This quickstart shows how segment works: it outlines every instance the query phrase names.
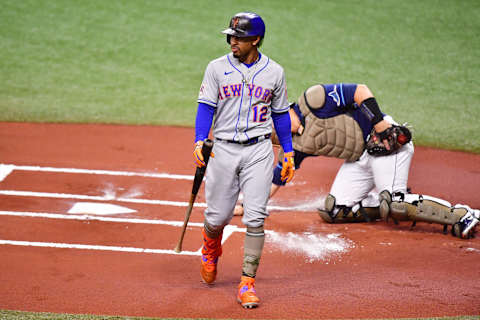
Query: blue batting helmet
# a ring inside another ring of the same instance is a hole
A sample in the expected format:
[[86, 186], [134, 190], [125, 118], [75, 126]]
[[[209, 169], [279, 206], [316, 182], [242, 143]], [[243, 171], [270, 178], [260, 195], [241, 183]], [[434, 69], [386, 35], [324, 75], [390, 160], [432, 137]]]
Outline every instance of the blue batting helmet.
[[248, 12], [241, 12], [233, 16], [230, 21], [229, 28], [228, 28], [221, 32], [227, 35], [227, 42], [230, 43], [230, 36], [242, 37], [259, 36], [263, 39], [265, 34], [265, 26], [264, 22], [260, 16], [254, 13]]

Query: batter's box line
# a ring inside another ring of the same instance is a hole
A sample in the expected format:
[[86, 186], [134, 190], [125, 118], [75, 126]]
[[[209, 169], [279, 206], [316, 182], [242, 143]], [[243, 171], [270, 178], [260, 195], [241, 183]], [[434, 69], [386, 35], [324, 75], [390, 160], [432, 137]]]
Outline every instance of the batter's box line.
[[133, 176], [153, 178], [167, 179], [193, 180], [193, 175], [185, 175], [162, 173], [135, 172], [125, 171], [103, 170], [88, 169], [68, 168], [47, 167], [37, 166], [22, 166], [11, 164], [0, 164], [0, 182], [13, 171], [16, 170], [24, 171], [45, 172], [63, 173], [84, 174], [102, 175], [123, 176]]
[[8, 240], [0, 240], [0, 245], [24, 246], [49, 248], [70, 249], [92, 250], [103, 251], [112, 251], [121, 252], [138, 253], [161, 254], [173, 254], [178, 255], [197, 256], [201, 256], [201, 249], [198, 251], [183, 251], [177, 254], [174, 250], [156, 249], [128, 247], [110, 246], [96, 245], [73, 244], [65, 243], [39, 242], [22, 241]]
[[[115, 201], [119, 202], [143, 204], [172, 206], [181, 207], [187, 207], [190, 203], [178, 201], [158, 200], [148, 199], [126, 198], [110, 196], [93, 196], [73, 194], [58, 193], [38, 192], [15, 190], [0, 190], [0, 195], [12, 196], [29, 197], [51, 198], [64, 199], [89, 200], [90, 201]], [[303, 206], [305, 205], [288, 207], [267, 205], [268, 210], [285, 211], [309, 211], [310, 209]], [[200, 203], [194, 203], [194, 207], [206, 208], [208, 204], [199, 202]]]
[[[122, 171], [100, 170], [69, 168], [43, 167], [39, 166], [22, 166], [11, 164], [0, 164], [0, 182], [2, 181], [15, 170], [23, 171], [44, 172], [83, 174], [108, 175], [117, 176], [133, 176], [155, 178], [193, 180], [193, 176], [163, 173], [149, 173]], [[74, 194], [56, 193], [38, 192], [11, 190], [0, 190], [0, 195], [20, 196], [29, 197], [40, 197], [83, 200], [106, 201], [114, 201], [155, 205], [163, 205], [183, 207], [190, 205], [186, 202], [160, 200], [141, 199], [131, 198], [117, 198], [113, 196], [91, 196]], [[281, 211], [312, 211], [311, 206], [303, 204], [296, 206], [285, 206], [267, 205], [268, 210]], [[194, 203], [194, 207], [207, 208], [206, 203]]]
[[[173, 250], [163, 249], [154, 249], [112, 246], [75, 244], [63, 243], [41, 242], [37, 242], [10, 240], [0, 240], [0, 245], [27, 246], [57, 248], [77, 249], [90, 250], [113, 251], [125, 252], [144, 253], [163, 254], [186, 255], [201, 256], [201, 247], [196, 251], [183, 251], [178, 253]], [[183, 227], [183, 222], [162, 220], [144, 219], [115, 218], [111, 217], [102, 217], [87, 215], [68, 215], [51, 213], [29, 212], [5, 211], [0, 211], [0, 216], [8, 216], [29, 217], [53, 219], [78, 220], [85, 221], [98, 221], [120, 223], [149, 224], [160, 225], [165, 225], [179, 227]], [[247, 229], [229, 225], [224, 228], [222, 243], [223, 245], [234, 232], [245, 232]], [[188, 227], [203, 227], [203, 223], [189, 223]]]

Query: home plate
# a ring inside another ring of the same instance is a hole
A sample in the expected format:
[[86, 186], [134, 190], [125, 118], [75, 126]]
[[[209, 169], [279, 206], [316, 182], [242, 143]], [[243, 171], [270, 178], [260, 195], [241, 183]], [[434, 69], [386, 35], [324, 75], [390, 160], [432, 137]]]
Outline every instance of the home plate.
[[76, 214], [85, 214], [102, 215], [106, 215], [123, 214], [136, 212], [136, 210], [129, 209], [129, 208], [117, 205], [104, 203], [86, 202], [76, 202], [67, 213]]
[[2, 181], [13, 171], [14, 167], [13, 165], [6, 165], [0, 164], [0, 181]]

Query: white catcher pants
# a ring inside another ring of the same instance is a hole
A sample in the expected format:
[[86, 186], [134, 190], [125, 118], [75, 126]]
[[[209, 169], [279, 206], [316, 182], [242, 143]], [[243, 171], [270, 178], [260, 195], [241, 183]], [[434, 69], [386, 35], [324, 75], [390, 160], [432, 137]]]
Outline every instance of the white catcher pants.
[[335, 197], [337, 205], [344, 205], [349, 207], [353, 207], [361, 202], [364, 207], [375, 207], [379, 205], [378, 195], [382, 190], [387, 190], [391, 193], [396, 192], [401, 192], [406, 193], [410, 165], [414, 151], [413, 143], [409, 142], [398, 151], [396, 153], [386, 156], [375, 157], [370, 155], [365, 151], [357, 161], [353, 162], [346, 162], [341, 166], [333, 183], [330, 193]]

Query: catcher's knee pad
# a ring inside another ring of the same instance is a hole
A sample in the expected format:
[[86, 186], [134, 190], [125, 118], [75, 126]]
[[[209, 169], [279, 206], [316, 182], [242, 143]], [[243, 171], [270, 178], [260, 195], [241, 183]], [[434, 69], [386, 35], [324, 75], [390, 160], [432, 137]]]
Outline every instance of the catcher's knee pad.
[[390, 205], [392, 201], [391, 193], [387, 190], [383, 190], [379, 195], [379, 199], [380, 203], [379, 208], [381, 218], [386, 221], [388, 219], [390, 212]]
[[336, 199], [333, 195], [329, 194], [328, 194], [325, 200], [325, 210], [328, 212], [333, 212], [334, 209], [336, 204]]
[[379, 216], [379, 212], [378, 207], [363, 207], [361, 203], [354, 206], [350, 207], [343, 205], [336, 205], [336, 200], [333, 195], [329, 194], [325, 200], [325, 210], [319, 209], [319, 216], [325, 221], [329, 223], [343, 223], [364, 222], [368, 222], [376, 220]]
[[326, 197], [324, 205], [325, 209], [326, 210], [318, 209], [319, 213], [319, 216], [325, 221], [329, 223], [333, 223], [334, 221], [334, 213], [333, 213], [335, 206], [336, 198], [332, 195], [330, 194]]
[[403, 200], [405, 195], [400, 192], [396, 192], [392, 195], [389, 191], [385, 190], [379, 194], [380, 204], [379, 210], [382, 220], [387, 221], [390, 217], [397, 225], [399, 220], [408, 220], [408, 207]]

